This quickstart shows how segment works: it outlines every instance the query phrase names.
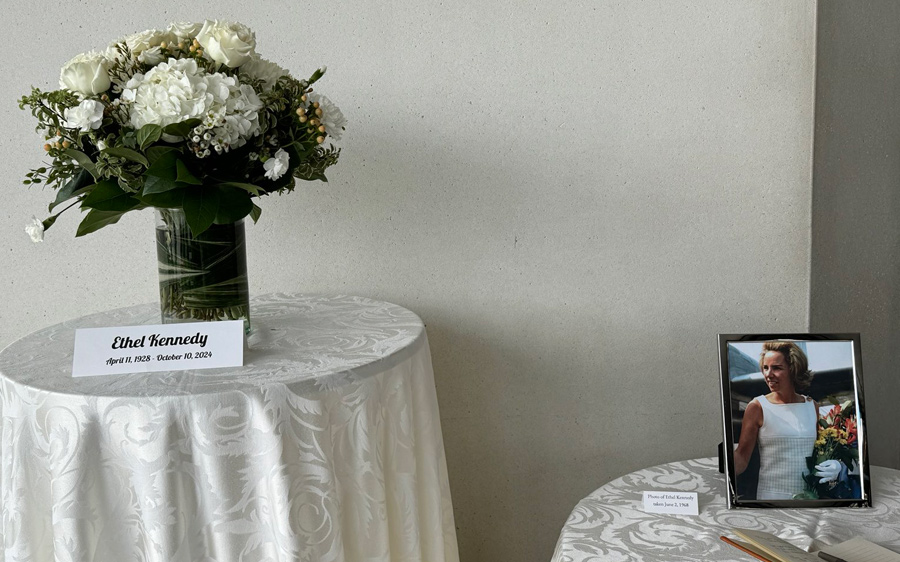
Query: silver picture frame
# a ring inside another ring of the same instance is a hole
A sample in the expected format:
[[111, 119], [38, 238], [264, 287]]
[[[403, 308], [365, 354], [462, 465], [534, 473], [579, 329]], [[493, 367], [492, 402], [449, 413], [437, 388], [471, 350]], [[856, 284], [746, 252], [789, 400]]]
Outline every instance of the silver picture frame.
[[[727, 487], [726, 499], [729, 508], [872, 507], [866, 431], [860, 337], [859, 333], [813, 334], [718, 334], [724, 436], [722, 458]], [[779, 379], [778, 368], [789, 372]], [[809, 426], [814, 411], [815, 431]], [[799, 372], [806, 360], [807, 374]], [[789, 402], [782, 398], [790, 394], [794, 398]]]

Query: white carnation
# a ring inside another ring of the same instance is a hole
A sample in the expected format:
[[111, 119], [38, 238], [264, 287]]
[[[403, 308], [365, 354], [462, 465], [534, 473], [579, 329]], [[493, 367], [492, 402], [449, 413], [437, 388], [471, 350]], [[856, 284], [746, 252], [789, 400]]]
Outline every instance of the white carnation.
[[325, 128], [327, 134], [336, 140], [340, 140], [343, 131], [347, 123], [347, 121], [340, 109], [327, 97], [314, 92], [309, 94], [310, 103], [318, 102], [323, 114], [320, 118], [321, 123]]
[[265, 90], [270, 90], [275, 84], [280, 77], [289, 75], [288, 71], [275, 63], [255, 55], [251, 58], [241, 67], [241, 71], [245, 73], [252, 78], [263, 81]]
[[247, 62], [253, 56], [256, 43], [254, 33], [245, 25], [234, 22], [220, 22], [216, 20], [206, 20], [196, 38], [203, 48], [206, 57], [218, 63], [223, 64], [231, 68], [236, 68]]
[[64, 112], [64, 116], [66, 120], [65, 127], [71, 129], [77, 129], [83, 132], [98, 129], [102, 123], [104, 110], [104, 106], [100, 101], [89, 99], [84, 99], [78, 106], [67, 108]]
[[109, 63], [103, 54], [94, 52], [81, 53], [69, 61], [62, 67], [59, 81], [60, 87], [84, 95], [94, 95], [104, 92], [109, 89], [111, 83], [108, 71]]
[[265, 170], [265, 177], [273, 181], [278, 179], [283, 176], [288, 169], [289, 159], [289, 155], [285, 150], [279, 149], [274, 156], [265, 161], [263, 165]]
[[45, 228], [44, 228], [43, 223], [34, 216], [33, 215], [30, 223], [25, 226], [25, 231], [30, 237], [33, 242], [37, 243], [43, 241]]

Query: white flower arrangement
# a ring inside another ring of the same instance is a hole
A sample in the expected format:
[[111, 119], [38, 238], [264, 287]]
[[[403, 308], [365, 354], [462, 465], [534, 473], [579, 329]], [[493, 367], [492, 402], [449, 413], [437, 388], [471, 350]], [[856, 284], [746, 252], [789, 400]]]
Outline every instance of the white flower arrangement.
[[[240, 23], [209, 20], [202, 23], [173, 22], [165, 30], [149, 30], [126, 36], [104, 50], [80, 54], [64, 64], [60, 74], [60, 90], [46, 92], [36, 89], [19, 101], [21, 109], [29, 106], [48, 142], [43, 146], [53, 162], [26, 174], [25, 184], [48, 184], [58, 191], [49, 211], [68, 201], [88, 212], [75, 234], [79, 236], [116, 222], [126, 212], [151, 207], [182, 209], [195, 236], [214, 224], [230, 223], [249, 215], [256, 221], [261, 211], [253, 199], [270, 193], [292, 191], [296, 179], [327, 181], [323, 171], [337, 161], [340, 149], [323, 145], [328, 138], [339, 140], [347, 122], [339, 108], [310, 87], [324, 74], [324, 66], [303, 81], [292, 77], [282, 66], [258, 56], [254, 31]], [[27, 232], [37, 241], [63, 211], [28, 226]]]

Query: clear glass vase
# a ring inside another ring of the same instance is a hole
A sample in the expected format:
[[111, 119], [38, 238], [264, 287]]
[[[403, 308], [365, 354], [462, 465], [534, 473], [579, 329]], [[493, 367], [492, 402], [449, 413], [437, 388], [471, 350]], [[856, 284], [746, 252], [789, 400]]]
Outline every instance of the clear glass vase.
[[192, 234], [181, 209], [157, 209], [156, 239], [162, 323], [233, 320], [243, 320], [245, 333], [250, 331], [249, 300], [244, 221], [223, 225], [213, 225], [195, 238]]

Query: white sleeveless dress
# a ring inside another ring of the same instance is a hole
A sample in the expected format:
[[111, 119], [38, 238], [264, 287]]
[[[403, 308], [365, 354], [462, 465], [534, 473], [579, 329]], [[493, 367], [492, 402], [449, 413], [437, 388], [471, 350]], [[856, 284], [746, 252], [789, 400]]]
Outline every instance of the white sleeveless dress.
[[763, 423], [759, 429], [758, 440], [760, 455], [760, 464], [757, 499], [764, 500], [785, 500], [804, 490], [803, 474], [808, 473], [806, 458], [811, 455], [817, 435], [817, 418], [814, 400], [804, 396], [805, 402], [790, 404], [773, 404], [763, 395], [755, 398], [763, 409]]

